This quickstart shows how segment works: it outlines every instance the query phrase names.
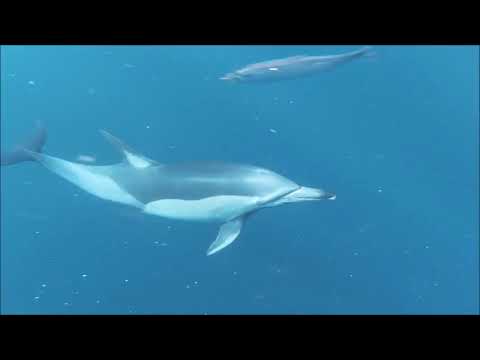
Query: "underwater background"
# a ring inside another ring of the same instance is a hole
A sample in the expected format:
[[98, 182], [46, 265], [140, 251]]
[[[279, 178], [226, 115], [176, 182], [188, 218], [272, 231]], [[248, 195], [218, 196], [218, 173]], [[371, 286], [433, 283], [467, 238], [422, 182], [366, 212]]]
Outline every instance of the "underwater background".
[[479, 135], [479, 46], [375, 46], [376, 58], [360, 59], [312, 77], [267, 84], [230, 84], [218, 79], [224, 74], [254, 62], [302, 54], [327, 55], [343, 53], [361, 46], [1, 46], [1, 144], [7, 150], [30, 134], [37, 119], [49, 129], [45, 153], [72, 161], [86, 155], [98, 165], [119, 162], [120, 156], [97, 131], [104, 128], [145, 155], [163, 163], [202, 160], [225, 160], [261, 166], [279, 173], [302, 185], [323, 188], [338, 194], [335, 201], [295, 203], [260, 211], [249, 219], [237, 240], [219, 253], [206, 257], [206, 250], [216, 236], [219, 225], [177, 221], [141, 214], [138, 210], [96, 198], [32, 162], [1, 168], [1, 314], [479, 314], [479, 199], [478, 195]]

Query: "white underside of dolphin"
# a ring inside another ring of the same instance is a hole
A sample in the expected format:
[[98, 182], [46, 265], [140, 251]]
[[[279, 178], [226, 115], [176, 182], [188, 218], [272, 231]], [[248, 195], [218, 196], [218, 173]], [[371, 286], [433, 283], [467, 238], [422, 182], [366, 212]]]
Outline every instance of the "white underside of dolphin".
[[138, 153], [121, 141], [105, 131], [100, 132], [123, 154], [123, 161], [117, 164], [104, 166], [97, 166], [71, 162], [27, 149], [23, 150], [30, 156], [51, 171], [89, 193], [102, 199], [135, 207], [144, 213], [172, 219], [192, 221], [215, 222], [222, 224], [215, 240], [207, 250], [207, 255], [214, 254], [232, 243], [240, 233], [246, 216], [261, 208], [275, 206], [286, 203], [312, 200], [335, 199], [335, 195], [322, 190], [300, 186], [288, 179], [271, 171], [259, 167], [215, 162], [172, 165], [161, 164]]

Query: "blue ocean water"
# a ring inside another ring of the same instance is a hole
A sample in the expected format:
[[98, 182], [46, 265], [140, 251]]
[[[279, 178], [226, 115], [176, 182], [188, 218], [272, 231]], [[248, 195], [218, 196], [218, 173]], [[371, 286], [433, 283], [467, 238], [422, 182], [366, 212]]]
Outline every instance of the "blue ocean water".
[[358, 46], [1, 46], [1, 140], [3, 150], [13, 146], [31, 132], [35, 120], [42, 120], [49, 132], [45, 153], [72, 161], [80, 155], [93, 156], [99, 165], [119, 161], [118, 153], [100, 136], [98, 129], [106, 129], [147, 156], [165, 163], [213, 159], [253, 164], [274, 170], [305, 186], [320, 187], [336, 193], [336, 201], [308, 202], [267, 209], [251, 216], [236, 242], [209, 258], [204, 253], [217, 234], [218, 225], [183, 222], [143, 215], [134, 209], [108, 202], [86, 193], [33, 162], [1, 168], [1, 313], [6, 314], [479, 314], [478, 148], [479, 122], [479, 48], [475, 46], [375, 46], [377, 57], [355, 61], [315, 77], [268, 84], [228, 84], [217, 79], [226, 73], [253, 62], [301, 54], [326, 55], [355, 50]]

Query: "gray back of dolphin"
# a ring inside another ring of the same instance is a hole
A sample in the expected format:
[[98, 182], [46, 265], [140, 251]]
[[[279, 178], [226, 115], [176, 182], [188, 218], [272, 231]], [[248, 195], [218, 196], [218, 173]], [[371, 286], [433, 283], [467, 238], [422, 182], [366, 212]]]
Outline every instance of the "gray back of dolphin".
[[145, 203], [165, 199], [197, 200], [210, 197], [223, 195], [240, 196], [253, 196], [264, 198], [272, 193], [272, 186], [277, 188], [281, 193], [296, 190], [299, 186], [285, 177], [268, 170], [254, 166], [221, 162], [200, 162], [196, 163], [186, 163], [167, 165], [160, 165], [139, 169], [134, 168], [125, 163], [117, 166], [111, 166], [103, 170], [117, 183], [140, 202]]

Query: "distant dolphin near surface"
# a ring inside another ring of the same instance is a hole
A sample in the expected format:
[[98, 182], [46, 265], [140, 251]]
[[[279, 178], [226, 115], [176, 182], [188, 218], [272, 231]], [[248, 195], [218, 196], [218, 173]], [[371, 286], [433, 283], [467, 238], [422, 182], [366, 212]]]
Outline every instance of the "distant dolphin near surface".
[[220, 80], [242, 83], [271, 82], [282, 80], [293, 79], [313, 75], [351, 61], [358, 58], [373, 56], [374, 54], [372, 47], [367, 46], [358, 50], [338, 55], [320, 56], [314, 56], [300, 55], [250, 64], [238, 70], [228, 73], [220, 78]]
[[255, 166], [220, 162], [206, 162], [175, 164], [161, 164], [142, 155], [108, 132], [101, 130], [106, 139], [123, 155], [123, 161], [117, 164], [100, 166], [70, 162], [41, 153], [46, 137], [45, 127], [39, 126], [30, 140], [12, 151], [1, 155], [1, 166], [12, 165], [26, 161], [37, 161], [51, 171], [89, 193], [103, 199], [135, 207], [144, 213], [173, 219], [209, 222], [216, 222], [222, 224], [216, 239], [208, 248], [207, 255], [214, 254], [232, 243], [238, 236], [247, 217], [260, 209], [280, 205], [285, 203], [318, 200], [335, 200], [335, 194], [320, 189], [301, 186], [290, 180], [272, 171]]

